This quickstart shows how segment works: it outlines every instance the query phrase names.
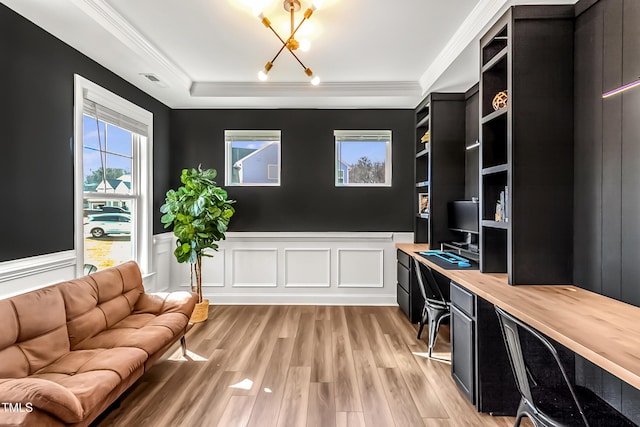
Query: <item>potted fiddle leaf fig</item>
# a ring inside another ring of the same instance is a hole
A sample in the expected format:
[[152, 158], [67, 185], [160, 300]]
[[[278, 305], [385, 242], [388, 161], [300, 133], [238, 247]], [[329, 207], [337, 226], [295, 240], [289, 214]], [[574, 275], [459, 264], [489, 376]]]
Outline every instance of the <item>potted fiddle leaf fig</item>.
[[202, 258], [212, 256], [207, 250], [217, 251], [219, 241], [224, 239], [231, 218], [235, 211], [232, 205], [236, 201], [228, 199], [227, 191], [217, 186], [215, 180], [217, 173], [215, 169], [202, 169], [200, 165], [199, 168], [183, 169], [180, 178], [183, 185], [176, 190], [169, 190], [166, 194], [166, 200], [159, 210], [164, 214], [161, 219], [165, 228], [173, 227], [173, 232], [177, 239], [174, 254], [179, 263], [190, 263], [191, 279], [191, 290], [198, 294], [198, 302], [191, 318], [191, 322], [200, 322], [208, 319], [208, 310], [209, 300], [203, 299], [202, 290]]

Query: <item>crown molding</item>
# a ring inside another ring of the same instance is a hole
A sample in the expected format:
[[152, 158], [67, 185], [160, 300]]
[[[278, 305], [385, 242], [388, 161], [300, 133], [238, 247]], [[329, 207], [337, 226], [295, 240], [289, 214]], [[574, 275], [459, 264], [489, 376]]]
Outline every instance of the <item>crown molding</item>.
[[420, 78], [419, 81], [422, 91], [423, 97], [435, 83], [438, 79], [456, 59], [482, 32], [487, 27], [497, 18], [498, 14], [507, 8], [510, 4], [512, 0], [480, 0], [429, 67]]
[[382, 82], [322, 82], [319, 86], [314, 86], [307, 82], [193, 82], [190, 89], [191, 96], [196, 97], [329, 97], [420, 97], [421, 89], [419, 82], [405, 81], [398, 81], [394, 82], [384, 81]]
[[134, 27], [104, 0], [71, 0], [74, 4], [88, 16], [132, 50], [142, 57], [148, 58], [158, 64], [180, 82], [183, 87], [188, 88], [192, 85], [192, 80], [182, 69], [153, 45]]

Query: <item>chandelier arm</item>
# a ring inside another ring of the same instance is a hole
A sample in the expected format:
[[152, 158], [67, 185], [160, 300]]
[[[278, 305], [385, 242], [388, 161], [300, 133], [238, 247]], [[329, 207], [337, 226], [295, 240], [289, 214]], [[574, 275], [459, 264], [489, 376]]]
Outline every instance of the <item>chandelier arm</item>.
[[287, 40], [288, 41], [291, 39], [293, 39], [295, 35], [302, 25], [307, 19], [308, 18], [304, 17], [295, 29], [296, 30], [293, 30], [290, 36]]
[[275, 30], [272, 26], [269, 26], [269, 28], [274, 34], [281, 42], [284, 45], [282, 46], [286, 46], [286, 41], [282, 39], [282, 38]]
[[285, 49], [286, 45], [284, 43], [270, 62], [272, 63], [276, 62], [275, 61], [284, 49]]
[[298, 57], [291, 49], [288, 49], [288, 50], [298, 62], [303, 68], [304, 69], [306, 70], [307, 68]]

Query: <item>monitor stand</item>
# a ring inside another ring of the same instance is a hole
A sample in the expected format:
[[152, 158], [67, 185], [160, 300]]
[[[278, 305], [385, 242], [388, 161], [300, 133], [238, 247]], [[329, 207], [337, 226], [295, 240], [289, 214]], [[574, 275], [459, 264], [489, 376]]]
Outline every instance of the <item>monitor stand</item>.
[[473, 233], [469, 232], [465, 233], [465, 244], [467, 249], [472, 252], [478, 252], [479, 250], [477, 239], [477, 235]]

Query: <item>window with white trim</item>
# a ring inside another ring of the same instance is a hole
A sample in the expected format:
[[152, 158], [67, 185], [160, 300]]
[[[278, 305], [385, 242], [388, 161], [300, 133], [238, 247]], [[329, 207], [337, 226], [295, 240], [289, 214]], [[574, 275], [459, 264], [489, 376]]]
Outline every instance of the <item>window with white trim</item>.
[[75, 75], [75, 134], [76, 238], [77, 274], [82, 274], [84, 264], [95, 265], [99, 270], [131, 260], [137, 261], [143, 272], [151, 272], [152, 215], [151, 210], [152, 188], [152, 142], [153, 114], [81, 77]]
[[280, 186], [281, 154], [280, 146], [281, 138], [281, 130], [225, 130], [225, 186]]
[[336, 159], [334, 176], [336, 186], [376, 186], [387, 187], [391, 186], [392, 168], [391, 156], [392, 132], [388, 130], [334, 130]]

